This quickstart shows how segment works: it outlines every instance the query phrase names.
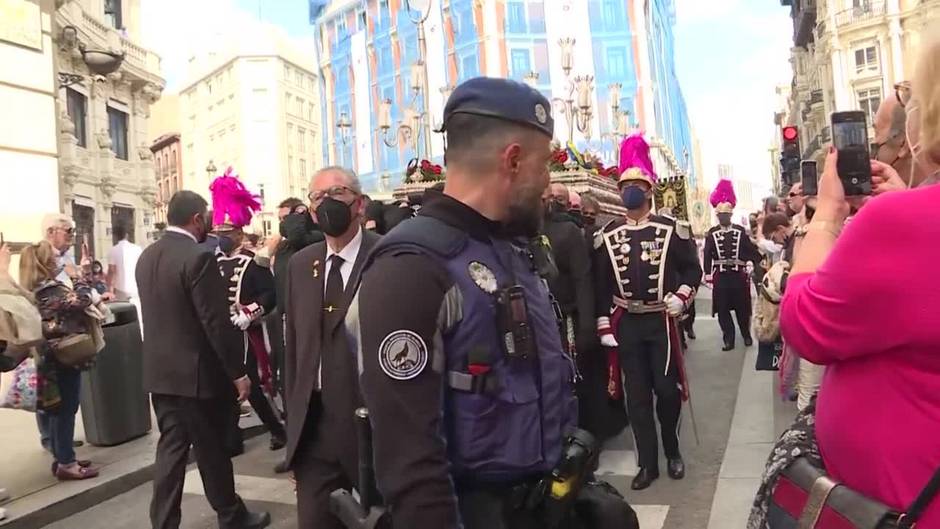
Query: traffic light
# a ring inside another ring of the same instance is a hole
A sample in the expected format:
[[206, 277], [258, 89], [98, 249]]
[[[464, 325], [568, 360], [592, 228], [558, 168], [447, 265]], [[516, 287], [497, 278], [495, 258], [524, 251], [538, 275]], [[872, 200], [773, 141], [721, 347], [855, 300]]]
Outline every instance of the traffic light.
[[802, 156], [799, 137], [799, 129], [795, 126], [784, 126], [781, 130], [782, 141], [781, 154], [781, 174], [783, 182], [791, 185], [796, 182], [799, 177]]

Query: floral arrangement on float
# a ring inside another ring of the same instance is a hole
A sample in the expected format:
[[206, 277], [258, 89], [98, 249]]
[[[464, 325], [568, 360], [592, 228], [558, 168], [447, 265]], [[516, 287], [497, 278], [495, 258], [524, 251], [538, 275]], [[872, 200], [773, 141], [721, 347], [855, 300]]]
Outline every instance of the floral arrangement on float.
[[428, 182], [437, 182], [444, 181], [445, 177], [443, 167], [426, 159], [419, 160], [414, 157], [409, 163], [406, 169], [405, 176], [402, 183], [408, 184]]
[[614, 179], [618, 178], [619, 172], [617, 166], [606, 167], [598, 154], [590, 152], [581, 153], [571, 141], [563, 146], [555, 140], [552, 144], [553, 151], [549, 164], [549, 171], [554, 172], [569, 172], [586, 171], [597, 175]]

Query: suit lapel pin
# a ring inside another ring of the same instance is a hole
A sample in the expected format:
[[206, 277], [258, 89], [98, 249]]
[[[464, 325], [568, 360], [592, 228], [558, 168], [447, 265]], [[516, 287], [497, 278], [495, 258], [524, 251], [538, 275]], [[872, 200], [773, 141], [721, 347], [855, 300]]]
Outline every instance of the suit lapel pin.
[[319, 273], [320, 261], [316, 259], [313, 263], [312, 268], [312, 274], [314, 278], [318, 278], [319, 277]]

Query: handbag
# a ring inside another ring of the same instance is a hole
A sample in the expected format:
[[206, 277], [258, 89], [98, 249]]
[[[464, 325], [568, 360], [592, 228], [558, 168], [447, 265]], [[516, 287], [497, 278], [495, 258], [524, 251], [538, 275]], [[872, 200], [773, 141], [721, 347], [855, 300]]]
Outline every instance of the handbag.
[[780, 336], [776, 340], [767, 342], [762, 341], [758, 343], [758, 349], [755, 367], [756, 371], [778, 371], [780, 361], [783, 351], [783, 342]]
[[812, 465], [806, 458], [800, 457], [785, 469], [779, 477], [773, 491], [767, 519], [770, 529], [912, 529], [940, 488], [940, 468], [936, 471], [928, 483], [905, 513], [900, 513], [854, 490], [831, 479], [823, 470]]
[[11, 385], [6, 391], [0, 403], [0, 408], [7, 408], [33, 412], [37, 411], [40, 381], [35, 360], [31, 355], [18, 365], [14, 371]]
[[67, 366], [76, 368], [85, 366], [94, 360], [99, 350], [92, 335], [88, 333], [76, 333], [50, 343], [55, 357], [59, 362]]

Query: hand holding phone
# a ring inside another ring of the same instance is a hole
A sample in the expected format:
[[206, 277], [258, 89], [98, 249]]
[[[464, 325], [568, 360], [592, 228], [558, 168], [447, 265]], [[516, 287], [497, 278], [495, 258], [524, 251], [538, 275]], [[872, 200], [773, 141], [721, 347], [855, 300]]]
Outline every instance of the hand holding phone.
[[838, 175], [843, 185], [846, 196], [870, 195], [872, 191], [871, 170], [868, 135], [867, 121], [865, 112], [860, 111], [833, 112], [831, 119], [834, 146], [838, 153]]

